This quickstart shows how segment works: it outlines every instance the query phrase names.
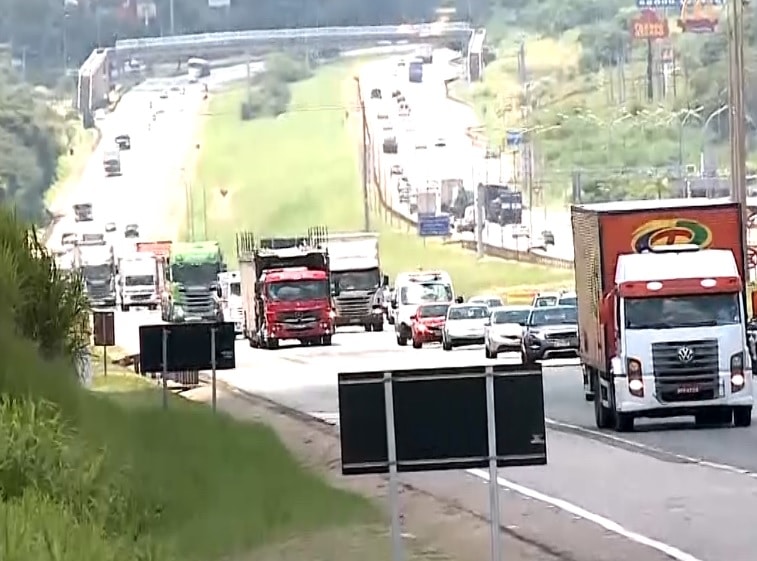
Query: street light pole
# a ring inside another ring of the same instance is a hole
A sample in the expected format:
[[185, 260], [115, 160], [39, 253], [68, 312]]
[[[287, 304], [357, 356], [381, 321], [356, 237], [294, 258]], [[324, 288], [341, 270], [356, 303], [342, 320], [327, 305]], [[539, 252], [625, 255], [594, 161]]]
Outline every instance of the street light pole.
[[744, 93], [743, 26], [744, 0], [729, 0], [730, 15], [728, 19], [729, 25], [729, 104], [730, 144], [731, 166], [732, 200], [740, 204], [743, 217], [742, 224], [743, 253], [742, 257], [745, 269], [748, 261], [746, 244], [748, 217], [746, 181], [746, 156]]
[[729, 104], [725, 104], [713, 111], [705, 120], [702, 129], [702, 135], [700, 153], [700, 177], [704, 177], [705, 159], [706, 154], [707, 138], [708, 127], [709, 127], [711, 121], [729, 108]]

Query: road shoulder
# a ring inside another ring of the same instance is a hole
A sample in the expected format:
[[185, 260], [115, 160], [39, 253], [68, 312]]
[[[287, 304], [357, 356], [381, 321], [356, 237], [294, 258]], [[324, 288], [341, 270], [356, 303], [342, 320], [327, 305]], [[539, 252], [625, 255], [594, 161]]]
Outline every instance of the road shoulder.
[[[486, 511], [479, 506], [487, 502], [465, 500], [467, 497], [486, 496], [486, 487], [481, 481], [463, 474], [449, 472], [402, 478], [401, 499], [406, 546], [411, 554], [429, 550], [462, 561], [478, 561], [490, 555], [489, 526]], [[625, 540], [590, 523], [533, 500], [528, 500], [511, 493], [503, 493], [502, 532], [502, 548], [510, 561], [637, 561], [661, 561], [667, 557], [640, 545]], [[279, 408], [266, 400], [244, 394], [224, 386], [218, 392], [218, 408], [236, 418], [264, 423], [272, 427], [292, 453], [309, 468], [323, 475], [335, 486], [353, 491], [375, 500], [386, 501], [386, 478], [377, 476], [346, 478], [341, 476], [339, 440], [336, 428], [314, 419]], [[210, 388], [204, 387], [187, 393], [185, 397], [200, 402], [210, 402]]]

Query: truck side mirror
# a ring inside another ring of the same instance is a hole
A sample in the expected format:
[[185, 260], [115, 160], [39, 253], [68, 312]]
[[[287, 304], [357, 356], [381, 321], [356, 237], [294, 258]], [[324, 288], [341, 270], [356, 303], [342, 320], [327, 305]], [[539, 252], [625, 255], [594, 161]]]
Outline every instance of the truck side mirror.
[[396, 299], [393, 299], [391, 302], [391, 308], [396, 310], [398, 307], [398, 303]]
[[456, 303], [460, 304], [464, 303], [464, 298], [461, 294], [461, 296], [458, 296], [455, 300]]
[[382, 287], [386, 288], [387, 287], [389, 286], [389, 276], [387, 275], [383, 275], [382, 282]]
[[219, 298], [222, 298], [222, 288], [219, 286], [217, 286], [215, 290], [216, 293]]
[[340, 288], [339, 282], [335, 282], [332, 286], [332, 294], [335, 298], [339, 296], [341, 291]]

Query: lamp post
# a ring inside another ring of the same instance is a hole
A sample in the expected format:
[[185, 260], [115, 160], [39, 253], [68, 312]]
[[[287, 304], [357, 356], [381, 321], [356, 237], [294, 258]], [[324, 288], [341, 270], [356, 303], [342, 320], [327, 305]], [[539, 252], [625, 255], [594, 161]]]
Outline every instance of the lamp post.
[[678, 153], [679, 175], [682, 176], [683, 164], [683, 130], [689, 118], [694, 118], [702, 122], [703, 120], [700, 114], [704, 107], [700, 106], [696, 109], [692, 110], [688, 109], [680, 111], [678, 114], [679, 119], [678, 142]]
[[702, 127], [702, 137], [700, 151], [700, 177], [704, 177], [704, 172], [706, 161], [705, 162], [708, 128], [711, 121], [729, 108], [729, 104], [725, 104], [710, 113], [710, 115], [706, 118]]

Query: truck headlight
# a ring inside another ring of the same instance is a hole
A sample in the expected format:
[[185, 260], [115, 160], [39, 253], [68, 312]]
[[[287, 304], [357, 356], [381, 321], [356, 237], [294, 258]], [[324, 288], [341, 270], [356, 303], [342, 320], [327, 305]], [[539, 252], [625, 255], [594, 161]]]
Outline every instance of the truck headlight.
[[744, 352], [739, 352], [732, 355], [730, 359], [731, 388], [731, 392], [734, 393], [740, 391], [744, 388], [746, 381], [744, 375]]
[[180, 306], [174, 306], [174, 315], [179, 318], [183, 318], [184, 316], [184, 311], [182, 307]]

